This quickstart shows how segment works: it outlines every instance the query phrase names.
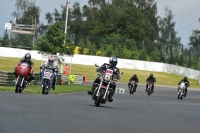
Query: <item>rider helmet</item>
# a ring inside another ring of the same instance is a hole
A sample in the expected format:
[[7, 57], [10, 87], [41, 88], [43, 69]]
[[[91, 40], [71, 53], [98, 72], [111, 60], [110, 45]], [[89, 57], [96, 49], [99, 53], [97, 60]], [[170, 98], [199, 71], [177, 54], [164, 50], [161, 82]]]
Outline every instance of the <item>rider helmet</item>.
[[31, 56], [30, 53], [26, 53], [24, 57], [25, 61], [28, 62], [31, 60]]
[[112, 56], [109, 60], [109, 65], [110, 63], [111, 67], [116, 67], [116, 66], [118, 62], [117, 57], [116, 56]]
[[48, 63], [52, 65], [53, 64], [55, 59], [54, 60], [54, 56], [49, 56]]
[[184, 76], [184, 80], [187, 80], [188, 79], [187, 76]]

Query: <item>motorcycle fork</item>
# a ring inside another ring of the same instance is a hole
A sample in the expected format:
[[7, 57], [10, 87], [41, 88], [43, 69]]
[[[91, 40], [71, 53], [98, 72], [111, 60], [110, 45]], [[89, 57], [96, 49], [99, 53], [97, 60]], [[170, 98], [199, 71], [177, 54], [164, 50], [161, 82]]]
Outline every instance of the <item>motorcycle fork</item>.
[[18, 75], [16, 82], [15, 83], [16, 86], [19, 78], [19, 77]]
[[23, 76], [20, 86], [21, 88], [24, 81], [24, 77]]
[[96, 95], [97, 97], [99, 94], [99, 92], [103, 82], [102, 78], [101, 81]]
[[106, 95], [108, 91], [110, 84], [110, 80], [106, 88], [106, 91], [103, 98], [104, 100], [106, 97]]

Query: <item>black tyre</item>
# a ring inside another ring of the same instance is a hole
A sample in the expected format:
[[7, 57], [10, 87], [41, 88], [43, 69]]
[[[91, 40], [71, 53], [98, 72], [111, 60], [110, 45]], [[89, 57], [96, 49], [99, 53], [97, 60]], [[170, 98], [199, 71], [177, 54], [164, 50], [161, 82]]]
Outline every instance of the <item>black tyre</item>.
[[178, 95], [178, 99], [180, 99], [180, 96], [181, 92], [179, 92]]
[[16, 86], [15, 89], [15, 93], [18, 93], [18, 86]]
[[147, 92], [149, 96], [150, 94], [151, 96], [151, 88], [148, 88]]
[[96, 97], [95, 105], [98, 107], [99, 107], [104, 94], [104, 92], [105, 91], [101, 90], [100, 90], [99, 94], [100, 92], [99, 96]]
[[43, 85], [42, 90], [42, 94], [45, 94], [46, 86], [47, 85]]
[[22, 88], [19, 88], [19, 93], [22, 93]]
[[133, 94], [134, 93], [134, 89], [132, 85], [130, 89], [130, 94]]
[[19, 93], [17, 92], [22, 93], [18, 91], [20, 91], [20, 87], [22, 79], [22, 77], [18, 77], [18, 79], [15, 90], [15, 93]]

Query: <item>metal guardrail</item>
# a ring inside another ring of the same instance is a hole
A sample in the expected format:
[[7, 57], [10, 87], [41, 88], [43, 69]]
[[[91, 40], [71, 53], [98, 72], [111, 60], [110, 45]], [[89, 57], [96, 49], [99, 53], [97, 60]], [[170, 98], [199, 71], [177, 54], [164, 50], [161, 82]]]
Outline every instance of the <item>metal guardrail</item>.
[[75, 73], [75, 79], [73, 83], [71, 84], [83, 84], [83, 76], [81, 75], [76, 75]]

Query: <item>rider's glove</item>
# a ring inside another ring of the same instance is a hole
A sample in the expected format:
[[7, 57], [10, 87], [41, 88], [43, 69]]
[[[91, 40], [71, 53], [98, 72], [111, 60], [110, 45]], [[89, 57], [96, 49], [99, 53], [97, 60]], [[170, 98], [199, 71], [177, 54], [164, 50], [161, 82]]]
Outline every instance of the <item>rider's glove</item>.
[[120, 75], [117, 75], [117, 79], [119, 80], [120, 79]]
[[101, 68], [97, 68], [96, 71], [99, 72], [101, 71]]

